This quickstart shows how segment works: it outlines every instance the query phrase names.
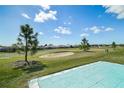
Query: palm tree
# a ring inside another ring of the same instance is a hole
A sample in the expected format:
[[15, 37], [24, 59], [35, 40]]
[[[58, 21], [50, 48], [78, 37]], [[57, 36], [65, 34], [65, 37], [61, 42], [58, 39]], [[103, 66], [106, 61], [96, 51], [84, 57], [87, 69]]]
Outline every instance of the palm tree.
[[29, 50], [33, 56], [34, 53], [36, 53], [38, 44], [38, 40], [37, 39], [38, 33], [34, 33], [33, 28], [32, 28], [27, 24], [24, 25], [22, 25], [20, 26], [21, 32], [20, 31], [19, 36], [17, 40], [18, 40], [17, 46], [19, 47], [17, 48], [24, 50], [25, 54], [25, 60], [28, 64], [29, 65], [28, 59], [27, 58]]

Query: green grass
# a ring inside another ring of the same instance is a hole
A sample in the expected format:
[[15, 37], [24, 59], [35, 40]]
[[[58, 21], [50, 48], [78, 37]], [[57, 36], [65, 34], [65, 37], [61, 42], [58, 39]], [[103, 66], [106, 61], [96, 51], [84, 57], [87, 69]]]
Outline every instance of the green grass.
[[[15, 62], [17, 60], [22, 60], [25, 58], [21, 55], [19, 55], [15, 53], [11, 53], [12, 56], [8, 58], [6, 58], [4, 57], [8, 54], [4, 53], [0, 53], [0, 87], [7, 87], [11, 88], [16, 87], [28, 87], [28, 80], [38, 77], [39, 77], [53, 73], [67, 69], [78, 66], [87, 64], [101, 60], [117, 63], [122, 64], [124, 64], [124, 48], [117, 48], [114, 52], [112, 49], [108, 49], [111, 51], [109, 53], [105, 53], [104, 50], [105, 49], [95, 49], [95, 48], [90, 50], [90, 52], [84, 52], [80, 50], [77, 48], [70, 48], [66, 49], [56, 49], [44, 50], [38, 51], [38, 53], [33, 56], [29, 56], [28, 59], [32, 60], [36, 60], [40, 62], [40, 63], [45, 65], [47, 67], [45, 67], [41, 70], [37, 70], [36, 72], [33, 68], [30, 72], [30, 73], [25, 70], [19, 69], [13, 69], [12, 66], [12, 62]], [[50, 53], [57, 52], [59, 51], [71, 51], [75, 53], [75, 54], [70, 56], [58, 58], [50, 58], [44, 59], [39, 58], [39, 56]]]

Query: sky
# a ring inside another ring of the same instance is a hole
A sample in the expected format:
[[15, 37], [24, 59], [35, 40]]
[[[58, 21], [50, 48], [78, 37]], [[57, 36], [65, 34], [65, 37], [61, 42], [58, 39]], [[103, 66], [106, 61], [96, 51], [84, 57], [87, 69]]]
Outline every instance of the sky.
[[86, 37], [88, 40], [90, 44], [110, 44], [114, 41], [119, 44], [123, 44], [124, 42], [124, 6], [116, 6], [108, 5], [110, 6], [94, 5], [88, 5], [90, 6], [82, 5], [54, 5], [56, 6], [50, 5], [52, 6], [46, 5], [20, 5], [14, 6], [10, 5], [4, 6], [6, 5], [1, 5], [0, 8], [0, 45], [7, 45], [5, 46], [11, 45], [17, 42], [17, 38], [20, 31], [20, 26], [22, 25], [29, 24], [34, 30], [34, 32], [38, 32], [39, 33], [38, 37], [39, 43], [40, 45], [47, 44], [61, 45], [72, 44], [80, 44], [82, 38]]

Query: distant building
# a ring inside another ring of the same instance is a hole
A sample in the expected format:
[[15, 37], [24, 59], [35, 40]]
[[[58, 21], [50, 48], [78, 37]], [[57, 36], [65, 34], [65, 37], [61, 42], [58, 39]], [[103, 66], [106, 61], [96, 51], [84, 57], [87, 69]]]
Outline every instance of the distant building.
[[2, 46], [1, 48], [0, 46], [0, 52], [15, 52], [15, 49], [10, 47], [6, 47]]
[[0, 51], [3, 52], [1, 51], [6, 51], [6, 48], [4, 47], [0, 47]]

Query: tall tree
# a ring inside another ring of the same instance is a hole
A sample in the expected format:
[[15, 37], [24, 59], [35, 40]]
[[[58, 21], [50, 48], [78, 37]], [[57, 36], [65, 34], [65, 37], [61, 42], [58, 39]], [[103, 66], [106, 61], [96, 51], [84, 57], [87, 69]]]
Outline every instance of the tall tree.
[[32, 28], [27, 24], [24, 25], [22, 25], [20, 26], [21, 32], [20, 31], [19, 36], [17, 40], [18, 40], [17, 45], [19, 49], [24, 51], [25, 53], [25, 60], [28, 64], [29, 66], [28, 58], [27, 60], [29, 50], [32, 55], [37, 52], [38, 40], [37, 38], [38, 34], [39, 33], [34, 33], [33, 28]]
[[115, 49], [117, 45], [116, 44], [115, 42], [112, 42], [112, 48]]
[[83, 38], [81, 42], [80, 49], [84, 49], [82, 50], [86, 51], [90, 49], [90, 44], [89, 44], [87, 39], [85, 38]]

